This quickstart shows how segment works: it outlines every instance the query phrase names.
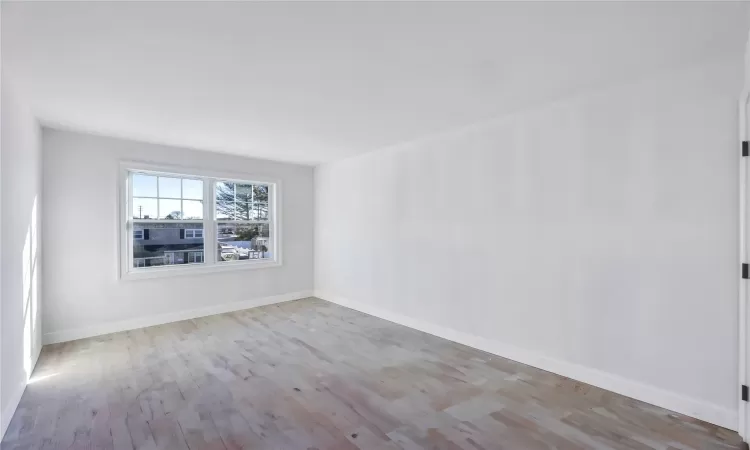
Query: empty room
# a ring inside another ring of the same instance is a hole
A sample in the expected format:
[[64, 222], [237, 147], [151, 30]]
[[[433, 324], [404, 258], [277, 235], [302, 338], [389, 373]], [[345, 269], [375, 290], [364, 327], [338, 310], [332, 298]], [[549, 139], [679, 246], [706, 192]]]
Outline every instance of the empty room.
[[746, 449], [750, 436], [749, 187], [750, 1], [521, 1], [515, 2], [349, 1], [0, 1], [0, 6], [0, 446], [1, 450], [104, 449], [202, 449], [709, 450]]

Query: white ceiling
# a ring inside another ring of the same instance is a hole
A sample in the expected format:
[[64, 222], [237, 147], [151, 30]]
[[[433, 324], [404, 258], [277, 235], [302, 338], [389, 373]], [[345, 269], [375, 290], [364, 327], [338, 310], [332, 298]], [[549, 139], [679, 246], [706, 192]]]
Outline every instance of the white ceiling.
[[25, 95], [43, 123], [97, 133], [280, 160], [314, 164], [361, 153], [535, 105], [593, 87], [727, 53], [742, 54], [746, 36], [747, 3], [672, 2], [656, 3], [395, 3], [277, 3], [160, 2], [76, 3], [56, 2], [2, 3], [2, 69]]

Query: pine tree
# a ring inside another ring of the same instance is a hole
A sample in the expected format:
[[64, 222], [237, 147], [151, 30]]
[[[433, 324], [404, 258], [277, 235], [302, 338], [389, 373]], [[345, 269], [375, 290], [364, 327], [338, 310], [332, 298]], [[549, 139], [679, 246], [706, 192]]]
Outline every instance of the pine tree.
[[239, 184], [228, 182], [221, 182], [216, 184], [216, 207], [218, 215], [227, 217], [230, 220], [263, 220], [267, 219], [268, 211], [268, 186], [264, 185], [251, 185]]

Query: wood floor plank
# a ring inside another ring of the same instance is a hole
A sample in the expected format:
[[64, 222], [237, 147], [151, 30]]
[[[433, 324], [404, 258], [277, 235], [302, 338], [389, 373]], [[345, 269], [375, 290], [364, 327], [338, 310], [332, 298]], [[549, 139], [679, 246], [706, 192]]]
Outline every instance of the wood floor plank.
[[741, 448], [738, 434], [688, 417], [313, 298], [296, 301], [59, 344], [46, 346], [1, 445], [2, 449], [230, 449], [340, 449], [571, 450], [584, 449], [721, 450]]

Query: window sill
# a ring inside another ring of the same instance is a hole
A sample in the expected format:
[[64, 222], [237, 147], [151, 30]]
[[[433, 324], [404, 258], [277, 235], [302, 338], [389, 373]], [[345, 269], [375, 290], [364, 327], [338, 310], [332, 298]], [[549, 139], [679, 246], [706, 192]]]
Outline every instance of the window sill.
[[217, 263], [212, 265], [198, 264], [193, 264], [181, 265], [177, 267], [172, 266], [162, 267], [154, 267], [146, 269], [132, 269], [121, 274], [120, 280], [131, 280], [161, 278], [190, 275], [191, 276], [214, 273], [231, 272], [241, 270], [248, 270], [277, 267], [281, 267], [281, 262], [273, 260], [269, 261], [238, 261]]

